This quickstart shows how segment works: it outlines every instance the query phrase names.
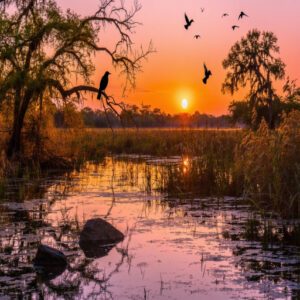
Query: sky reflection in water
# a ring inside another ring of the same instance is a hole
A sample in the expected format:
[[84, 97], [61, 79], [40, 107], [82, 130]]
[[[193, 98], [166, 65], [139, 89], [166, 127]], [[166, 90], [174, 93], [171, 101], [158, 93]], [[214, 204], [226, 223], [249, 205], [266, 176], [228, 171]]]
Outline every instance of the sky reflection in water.
[[[12, 247], [19, 273], [15, 275], [9, 271], [0, 275], [0, 287], [3, 294], [11, 294], [8, 288], [4, 288], [3, 281], [12, 280], [11, 287], [17, 286], [26, 295], [38, 296], [38, 291], [43, 291], [45, 298], [54, 299], [66, 297], [82, 299], [92, 298], [97, 299], [263, 299], [267, 297], [285, 299], [292, 289], [296, 290], [300, 288], [295, 276], [299, 271], [299, 249], [294, 249], [293, 256], [286, 257], [282, 251], [277, 253], [263, 250], [259, 242], [236, 241], [223, 238], [225, 230], [235, 231], [239, 234], [243, 225], [248, 217], [247, 207], [236, 207], [234, 199], [226, 198], [219, 206], [217, 200], [209, 199], [168, 199], [159, 191], [166, 177], [165, 164], [177, 164], [184, 174], [189, 172], [191, 160], [187, 158], [173, 158], [161, 161], [150, 158], [141, 160], [135, 159], [123, 160], [108, 158], [100, 165], [89, 164], [80, 172], [74, 172], [71, 176], [72, 180], [58, 179], [46, 188], [43, 198], [17, 203], [11, 201], [2, 206], [1, 267], [8, 267], [8, 263], [3, 261], [8, 247]], [[86, 220], [96, 217], [104, 218], [125, 234], [126, 238], [109, 252], [107, 256], [96, 259], [87, 259], [78, 245], [78, 232]], [[68, 257], [70, 265], [64, 273], [49, 282], [37, 280], [30, 262], [36, 250], [36, 243], [40, 240], [46, 244], [61, 249]], [[25, 219], [16, 220], [16, 213], [27, 212]], [[268, 262], [269, 271], [263, 266], [259, 267], [260, 262]], [[243, 252], [238, 253], [237, 249], [243, 248]], [[23, 282], [24, 286], [20, 287], [19, 282]]]

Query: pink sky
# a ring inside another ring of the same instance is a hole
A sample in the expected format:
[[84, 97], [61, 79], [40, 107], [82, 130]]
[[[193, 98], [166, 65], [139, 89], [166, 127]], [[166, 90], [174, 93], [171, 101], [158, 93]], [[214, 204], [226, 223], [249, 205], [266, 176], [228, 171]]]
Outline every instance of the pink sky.
[[[222, 61], [228, 53], [231, 46], [251, 29], [267, 30], [272, 31], [277, 35], [280, 48], [280, 56], [287, 65], [286, 72], [292, 79], [300, 78], [300, 66], [299, 62], [300, 46], [299, 22], [300, 18], [300, 0], [294, 0], [155, 0], [139, 0], [143, 7], [136, 19], [144, 24], [137, 29], [133, 38], [137, 47], [148, 44], [151, 39], [157, 52], [149, 57], [148, 61], [143, 64], [143, 72], [138, 74], [137, 87], [124, 98], [121, 97], [122, 85], [124, 81], [108, 64], [107, 60], [102, 56], [95, 57], [95, 64], [99, 65], [94, 78], [95, 85], [99, 85], [99, 80], [108, 67], [112, 72], [109, 87], [109, 92], [125, 102], [132, 104], [149, 104], [154, 107], [158, 107], [167, 112], [176, 113], [182, 111], [180, 103], [183, 98], [189, 99], [189, 113], [197, 110], [202, 113], [219, 115], [227, 112], [228, 105], [233, 98], [238, 99], [240, 96], [222, 95], [221, 86], [225, 76], [222, 66]], [[98, 0], [75, 1], [71, 0], [58, 0], [59, 5], [63, 8], [70, 8], [83, 15], [90, 14], [97, 9]], [[213, 74], [206, 86], [202, 85], [203, 69], [203, 61], [207, 64]], [[185, 11], [195, 21], [188, 31], [183, 28]], [[250, 17], [238, 22], [237, 17], [241, 10], [245, 11]], [[95, 99], [88, 102], [92, 107], [100, 107]], [[230, 29], [233, 24], [239, 25], [240, 29], [234, 32]], [[197, 33], [203, 37], [198, 41], [192, 37]], [[230, 13], [228, 18], [220, 18], [224, 12]], [[133, 1], [125, 1], [129, 6]], [[201, 7], [205, 8], [204, 14], [201, 11]]]

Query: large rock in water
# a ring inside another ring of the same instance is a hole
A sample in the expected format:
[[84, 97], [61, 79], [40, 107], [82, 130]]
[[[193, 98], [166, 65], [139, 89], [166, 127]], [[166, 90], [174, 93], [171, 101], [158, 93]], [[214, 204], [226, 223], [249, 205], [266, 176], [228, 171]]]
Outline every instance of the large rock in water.
[[81, 248], [85, 253], [86, 257], [90, 258], [101, 257], [107, 255], [108, 253], [114, 246], [116, 244], [124, 239], [124, 235], [118, 230], [109, 223], [104, 220], [100, 218], [94, 218], [96, 219], [91, 219], [87, 221], [80, 235], [80, 239], [79, 244]]
[[56, 277], [64, 272], [67, 266], [67, 260], [65, 255], [60, 251], [51, 247], [44, 245], [40, 245], [37, 252], [36, 256], [34, 260], [34, 265], [37, 271], [46, 279], [52, 279]]

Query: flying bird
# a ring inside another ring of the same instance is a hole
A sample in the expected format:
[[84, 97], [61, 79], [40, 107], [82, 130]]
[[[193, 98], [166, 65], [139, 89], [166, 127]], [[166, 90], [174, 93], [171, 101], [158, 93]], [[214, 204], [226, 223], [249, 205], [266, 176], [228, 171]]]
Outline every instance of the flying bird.
[[239, 14], [238, 20], [243, 18], [244, 17], [249, 17], [247, 14], [242, 11], [241, 10], [240, 16]]
[[106, 71], [102, 78], [100, 82], [100, 84], [98, 92], [97, 99], [100, 100], [101, 98], [102, 93], [103, 93], [106, 88], [107, 87], [109, 78], [108, 78], [110, 74], [110, 72]]
[[233, 31], [238, 28], [240, 27], [236, 25], [233, 25], [232, 28]]
[[204, 62], [204, 71], [205, 75], [204, 73], [203, 83], [206, 84], [207, 82], [207, 81], [212, 74], [210, 70], [208, 70]]
[[188, 29], [194, 21], [192, 18], [191, 21], [185, 13], [185, 18], [186, 24], [184, 26], [187, 31]]
[[222, 16], [222, 17], [226, 17], [230, 15], [228, 13], [224, 13]]
[[201, 36], [197, 34], [197, 35], [194, 36], [195, 39], [197, 39], [201, 38]]
[[205, 9], [206, 8], [201, 8], [201, 12], [203, 13]]

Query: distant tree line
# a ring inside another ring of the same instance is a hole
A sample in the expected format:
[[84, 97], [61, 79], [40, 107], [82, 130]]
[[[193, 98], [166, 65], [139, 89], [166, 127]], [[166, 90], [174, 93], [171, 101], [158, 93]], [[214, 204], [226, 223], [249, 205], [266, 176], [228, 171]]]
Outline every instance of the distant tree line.
[[201, 114], [197, 111], [192, 114], [185, 113], [175, 114], [168, 114], [163, 112], [158, 108], [153, 108], [149, 105], [143, 105], [139, 106], [135, 105], [127, 105], [125, 110], [120, 113], [120, 117], [109, 111], [106, 113], [101, 110], [93, 110], [87, 106], [81, 110], [77, 110], [75, 104], [71, 103], [56, 111], [54, 115], [55, 127], [65, 128], [78, 127], [78, 126], [90, 128], [106, 128], [111, 127], [115, 128], [122, 127], [136, 127], [143, 128], [166, 127], [174, 128], [179, 127], [206, 128], [228, 128], [233, 126], [228, 115], [224, 115], [217, 117], [206, 114]]
[[[279, 56], [279, 48], [275, 34], [271, 32], [263, 32], [255, 29], [248, 32], [247, 35], [233, 45], [228, 55], [223, 62], [223, 66], [227, 73], [222, 88], [222, 92], [233, 95], [241, 89], [247, 89], [248, 93], [244, 99], [240, 100], [233, 100], [228, 107], [229, 115], [217, 117], [197, 112], [190, 114], [178, 114], [172, 115], [161, 112], [157, 107], [153, 109], [148, 105], [143, 105], [139, 107], [135, 105], [127, 105], [126, 109], [121, 112], [119, 118], [111, 111], [107, 111], [107, 115], [102, 111], [93, 111], [89, 108], [84, 108], [80, 113], [83, 126], [91, 127], [108, 127], [106, 126], [118, 127], [122, 126], [129, 127], [218, 127], [216, 128], [239, 126], [247, 127], [256, 130], [260, 125], [262, 120], [266, 121], [271, 130], [279, 126], [285, 114], [289, 114], [292, 110], [300, 110], [300, 89], [295, 80], [291, 80], [287, 78], [282, 90], [278, 92], [275, 88], [275, 83], [286, 79], [285, 65]], [[62, 114], [60, 117], [60, 122], [56, 122], [57, 126], [64, 127], [70, 126], [70, 118], [67, 117], [65, 112], [65, 119], [62, 123]], [[76, 110], [75, 105], [71, 110], [68, 108], [69, 111]]]

